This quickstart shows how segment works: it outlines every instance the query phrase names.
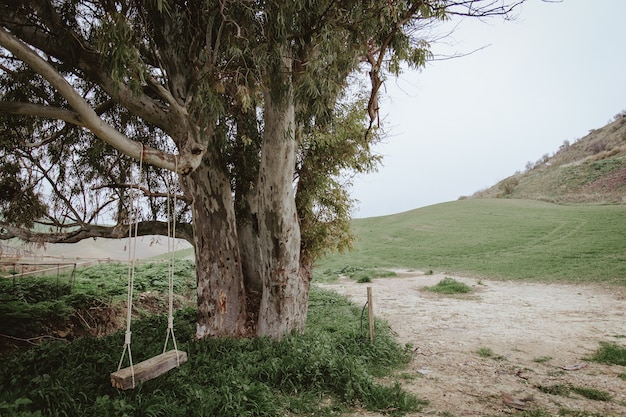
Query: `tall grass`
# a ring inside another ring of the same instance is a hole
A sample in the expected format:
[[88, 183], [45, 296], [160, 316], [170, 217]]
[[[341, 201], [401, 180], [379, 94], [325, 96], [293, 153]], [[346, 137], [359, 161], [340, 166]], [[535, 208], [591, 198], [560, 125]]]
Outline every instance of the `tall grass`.
[[404, 267], [409, 269], [432, 270], [453, 274], [466, 274], [470, 276], [506, 279], [577, 282], [604, 282], [626, 286], [626, 205], [600, 206], [566, 206], [527, 200], [489, 199], [467, 199], [427, 207], [391, 216], [354, 220], [353, 225], [357, 241], [352, 251], [327, 257], [316, 264], [317, 273], [340, 270], [346, 266], [366, 268], [383, 268]]

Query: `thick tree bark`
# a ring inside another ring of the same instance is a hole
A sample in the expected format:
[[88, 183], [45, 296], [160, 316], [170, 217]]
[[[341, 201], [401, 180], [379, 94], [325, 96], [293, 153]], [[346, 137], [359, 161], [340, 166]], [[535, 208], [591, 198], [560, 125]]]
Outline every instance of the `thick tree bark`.
[[229, 178], [211, 154], [206, 156], [203, 164], [184, 180], [186, 191], [193, 199], [192, 205], [197, 281], [198, 312], [196, 334], [197, 338], [212, 337], [239, 337], [247, 335], [246, 322], [245, 294], [234, 209], [232, 199]]
[[294, 133], [295, 125], [295, 114], [292, 93], [291, 91], [279, 104], [269, 94], [265, 95], [265, 120], [262, 157], [259, 176], [258, 224], [261, 245], [263, 288], [257, 331], [258, 335], [280, 338], [293, 331], [302, 331], [306, 323], [308, 291], [310, 282], [307, 276], [302, 275], [300, 269], [300, 231], [294, 196], [293, 174], [296, 160], [297, 144]]

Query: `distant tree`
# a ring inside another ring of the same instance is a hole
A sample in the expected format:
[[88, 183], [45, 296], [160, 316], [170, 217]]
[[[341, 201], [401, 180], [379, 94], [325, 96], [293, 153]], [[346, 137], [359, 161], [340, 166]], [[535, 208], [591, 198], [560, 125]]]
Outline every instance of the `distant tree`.
[[[385, 78], [400, 73], [403, 62], [414, 68], [423, 66], [430, 56], [425, 27], [453, 15], [484, 17], [498, 15], [507, 16], [520, 1], [373, 1], [145, 0], [16, 0], [0, 4], [0, 165], [1, 238], [71, 243], [90, 237], [121, 237], [131, 221], [138, 220], [138, 234], [166, 234], [164, 216], [170, 171], [180, 177], [177, 233], [195, 246], [198, 287], [197, 337], [255, 335], [279, 337], [304, 327], [312, 264], [324, 250], [345, 247], [351, 240], [348, 225], [351, 201], [346, 191], [345, 172], [366, 172], [374, 168], [378, 159], [370, 150], [377, 138], [378, 96]], [[143, 164], [142, 214], [136, 219], [129, 209], [130, 185], [137, 177], [127, 156]], [[370, 93], [356, 100], [349, 95], [350, 76], [366, 70]], [[111, 226], [101, 224], [104, 219], [114, 219]]]

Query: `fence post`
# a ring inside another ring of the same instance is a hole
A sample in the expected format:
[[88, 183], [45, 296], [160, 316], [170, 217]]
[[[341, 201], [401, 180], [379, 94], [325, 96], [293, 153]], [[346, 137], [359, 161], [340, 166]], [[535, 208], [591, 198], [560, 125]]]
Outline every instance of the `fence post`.
[[373, 343], [374, 339], [374, 315], [373, 311], [372, 294], [372, 288], [368, 286], [367, 289], [367, 294], [368, 314], [369, 328], [370, 338], [370, 342]]

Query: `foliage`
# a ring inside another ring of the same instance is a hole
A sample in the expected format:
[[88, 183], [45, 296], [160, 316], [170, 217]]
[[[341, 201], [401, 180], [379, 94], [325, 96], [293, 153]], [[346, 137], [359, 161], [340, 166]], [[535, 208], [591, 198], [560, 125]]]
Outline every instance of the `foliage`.
[[[199, 341], [194, 340], [194, 309], [179, 311], [174, 319], [179, 348], [189, 353], [189, 362], [180, 368], [129, 391], [117, 391], [111, 387], [108, 373], [116, 368], [124, 335], [120, 333], [98, 339], [90, 337], [81, 338], [69, 344], [47, 343], [26, 351], [5, 355], [0, 365], [0, 410], [7, 416], [29, 415], [106, 416], [132, 415], [203, 416], [270, 416], [290, 414], [326, 416], [358, 404], [370, 410], [390, 410], [393, 415], [419, 409], [422, 402], [402, 390], [398, 384], [383, 385], [375, 381], [375, 376], [383, 376], [410, 360], [410, 351], [398, 346], [384, 323], [376, 322], [376, 340], [370, 344], [368, 337], [359, 333], [360, 310], [342, 297], [333, 293], [312, 289], [308, 325], [304, 334], [288, 336], [281, 342], [263, 338], [234, 340], [222, 339]], [[133, 326], [133, 351], [135, 363], [159, 353], [167, 324], [164, 316], [156, 316], [136, 321]]]
[[[225, 8], [211, 2], [133, 2], [117, 7], [106, 1], [79, 1], [66, 5], [44, 0], [35, 7], [18, 2], [13, 9], [1, 8], [3, 28], [47, 58], [48, 69], [61, 76], [106, 125], [147, 150], [146, 156], [162, 152], [162, 160], [177, 151], [180, 161], [206, 151], [229, 175], [242, 223], [247, 221], [248, 194], [258, 177], [264, 126], [265, 91], [278, 102], [286, 101], [292, 90], [300, 145], [298, 167], [285, 181], [298, 177], [299, 208], [303, 226], [303, 251], [312, 258], [331, 247], [345, 248], [351, 240], [347, 227], [351, 204], [344, 175], [373, 170], [380, 158], [369, 149], [379, 138], [374, 129], [365, 134], [369, 94], [358, 94], [355, 100], [347, 87], [364, 69], [364, 56], [371, 57], [376, 80], [382, 82], [386, 74], [399, 74], [402, 62], [421, 68], [430, 56], [425, 27], [446, 17], [448, 4], [353, 2], [232, 2]], [[9, 47], [6, 39], [0, 83], [3, 87], [0, 127], [0, 154], [6, 176], [0, 177], [0, 214], [8, 224], [28, 227], [40, 220], [54, 233], [79, 228], [89, 233], [104, 233], [88, 226], [102, 216], [122, 225], [129, 219], [130, 162], [115, 149], [123, 146], [78, 117], [85, 110], [68, 104], [72, 95], [52, 82], [52, 78]], [[164, 193], [168, 179], [162, 170], [146, 166], [146, 191], [139, 219], [154, 222], [165, 217]], [[471, 4], [471, 12], [478, 15], [505, 14], [506, 7], [483, 10], [483, 5]], [[177, 212], [181, 222], [190, 223], [189, 203], [181, 202]], [[291, 77], [282, 77], [285, 56], [292, 57]], [[33, 38], [25, 27], [38, 27], [44, 40]], [[63, 234], [38, 236], [45, 239], [63, 239]]]
[[[348, 222], [353, 201], [348, 196], [351, 175], [374, 170], [379, 160], [370, 147], [378, 140], [379, 98], [384, 80], [401, 72], [404, 65], [421, 69], [430, 58], [429, 27], [453, 14], [478, 17], [507, 16], [519, 2], [476, 0], [424, 2], [420, 1], [234, 1], [174, 0], [115, 2], [104, 0], [78, 0], [70, 2], [45, 0], [0, 6], [0, 160], [19, 168], [20, 190], [9, 193], [35, 199], [31, 218], [9, 223], [7, 199], [0, 195], [0, 239], [71, 243], [91, 237], [120, 237], [131, 223], [141, 235], [169, 235], [172, 193], [180, 197], [174, 211], [185, 238], [197, 244], [198, 281], [203, 290], [198, 291], [198, 335], [241, 335], [250, 332], [278, 336], [303, 325], [306, 299], [299, 300], [295, 294], [306, 296], [312, 263], [327, 251], [348, 248], [353, 241]], [[262, 292], [263, 310], [244, 292], [272, 287], [294, 290]], [[366, 79], [369, 93], [353, 94], [353, 79]], [[217, 291], [227, 296], [228, 310], [218, 305]], [[245, 325], [246, 318], [259, 316], [257, 329]], [[126, 156], [140, 161], [140, 170], [134, 169]], [[172, 185], [171, 171], [179, 175], [180, 184]], [[262, 257], [265, 267], [254, 268]], [[44, 227], [32, 231], [32, 222]], [[277, 313], [292, 310], [291, 316]]]
[[356, 268], [404, 268], [418, 270], [439, 270], [451, 274], [507, 279], [576, 282], [605, 282], [625, 286], [626, 266], [623, 249], [623, 238], [626, 234], [625, 208], [621, 206], [597, 206], [593, 205], [565, 206], [527, 200], [467, 199], [423, 208], [395, 215], [352, 221], [357, 243], [351, 252], [328, 256], [316, 264], [318, 271], [336, 271], [347, 265]]
[[365, 107], [365, 98], [354, 102], [340, 103], [333, 118], [326, 129], [313, 129], [304, 138], [297, 170], [298, 182], [298, 191], [296, 197], [302, 231], [302, 246], [310, 259], [315, 260], [327, 253], [337, 250], [342, 252], [351, 247], [354, 238], [350, 230], [350, 222], [354, 201], [349, 197], [348, 190], [352, 183], [345, 174], [349, 172], [366, 173], [374, 171], [382, 158], [372, 153], [372, 147], [379, 141], [378, 134], [364, 135], [362, 129], [362, 119], [359, 110]]
[[446, 277], [433, 286], [424, 287], [425, 290], [441, 294], [460, 294], [472, 292], [472, 288], [466, 284], [449, 277]]

